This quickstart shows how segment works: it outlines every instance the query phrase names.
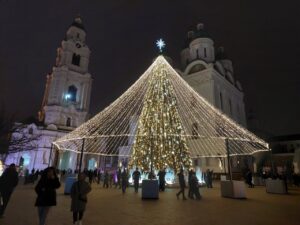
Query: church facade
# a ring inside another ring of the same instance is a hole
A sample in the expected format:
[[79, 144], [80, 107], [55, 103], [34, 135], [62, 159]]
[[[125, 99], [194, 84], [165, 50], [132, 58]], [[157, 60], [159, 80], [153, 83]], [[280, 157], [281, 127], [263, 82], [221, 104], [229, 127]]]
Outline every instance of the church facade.
[[[52, 142], [79, 126], [88, 119], [89, 108], [92, 83], [92, 77], [88, 70], [90, 53], [90, 49], [86, 44], [86, 33], [80, 17], [77, 17], [67, 31], [65, 37], [57, 51], [56, 63], [52, 70], [52, 73], [47, 75], [45, 91], [41, 109], [38, 113], [39, 124], [32, 123], [26, 126], [22, 129], [23, 135], [30, 137], [38, 137], [22, 149], [15, 153], [10, 153], [6, 159], [5, 164], [14, 163], [30, 170], [35, 169], [43, 169], [54, 163], [61, 169], [76, 168], [77, 160], [77, 154], [70, 152], [61, 153], [60, 156], [52, 147]], [[13, 134], [13, 136], [17, 136], [21, 134]]]
[[[184, 48], [181, 52], [181, 59], [182, 71], [178, 71], [186, 82], [212, 105], [237, 123], [246, 128], [247, 127], [246, 118], [243, 89], [239, 81], [234, 78], [234, 71], [232, 61], [227, 57], [223, 47], [219, 47], [216, 51], [215, 49], [213, 40], [209, 34], [204, 28], [204, 24], [200, 23], [196, 25], [196, 29], [188, 32]], [[196, 159], [194, 163], [196, 166], [200, 166], [203, 170], [210, 169], [220, 173], [225, 172], [227, 163], [224, 159], [208, 158], [203, 158], [201, 159]], [[251, 158], [247, 157], [238, 157], [232, 157], [231, 163], [233, 170], [238, 172], [244, 167], [251, 164]], [[197, 129], [201, 125], [197, 124], [193, 124], [193, 132], [197, 133]]]
[[[55, 165], [60, 169], [70, 169], [74, 170], [78, 165], [78, 154], [69, 151], [63, 152], [59, 152], [53, 148], [52, 142], [78, 127], [88, 119], [91, 89], [92, 87], [92, 76], [88, 71], [90, 51], [86, 43], [86, 33], [80, 17], [77, 17], [67, 31], [66, 36], [57, 50], [56, 64], [53, 68], [52, 73], [47, 75], [45, 91], [40, 111], [38, 112], [39, 124], [31, 124], [26, 126], [23, 130], [24, 135], [31, 136], [38, 136], [37, 140], [33, 140], [29, 149], [25, 147], [20, 151], [8, 155], [5, 164], [15, 163], [17, 166], [21, 164], [28, 169], [43, 169], [50, 165]], [[238, 123], [246, 128], [246, 121], [245, 108], [243, 99], [244, 95], [241, 85], [234, 77], [234, 72], [231, 60], [227, 58], [223, 48], [215, 49], [213, 40], [204, 29], [203, 24], [198, 24], [195, 30], [188, 32], [186, 44], [181, 54], [182, 71], [177, 70], [188, 84], [211, 104]], [[128, 159], [120, 157], [103, 157], [83, 154], [83, 167], [90, 169], [97, 167], [111, 168]], [[194, 159], [194, 165], [203, 169], [201, 170], [212, 169], [216, 172], [223, 173], [226, 169], [225, 160], [213, 158]], [[232, 167], [238, 169], [243, 166], [245, 159], [240, 157], [232, 157]], [[120, 146], [119, 153], [120, 154], [130, 151], [130, 146]], [[197, 132], [199, 124], [193, 124], [191, 129]], [[128, 144], [134, 141], [129, 139]], [[134, 123], [135, 119], [129, 123]]]
[[245, 107], [243, 99], [244, 95], [240, 82], [234, 78], [234, 72], [232, 62], [226, 55], [223, 47], [221, 47], [215, 52], [214, 41], [204, 29], [204, 25], [199, 23], [195, 31], [189, 31], [187, 37], [186, 46], [181, 53], [181, 61], [183, 72], [181, 72], [182, 76], [189, 84], [192, 87], [211, 104], [220, 110], [235, 121], [245, 127], [246, 127], [246, 122]]

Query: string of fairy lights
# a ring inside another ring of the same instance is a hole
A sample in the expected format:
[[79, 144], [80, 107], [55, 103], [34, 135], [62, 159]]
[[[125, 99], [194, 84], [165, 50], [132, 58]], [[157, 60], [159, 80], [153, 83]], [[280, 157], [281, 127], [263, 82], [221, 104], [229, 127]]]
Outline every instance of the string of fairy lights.
[[163, 56], [159, 56], [140, 78], [123, 94], [105, 109], [73, 131], [53, 143], [60, 151], [69, 151], [80, 152], [85, 138], [84, 153], [107, 156], [119, 156], [131, 158], [131, 163], [149, 169], [151, 159], [155, 168], [166, 166], [177, 169], [181, 166], [188, 166], [191, 162], [190, 158], [209, 157], [226, 157], [226, 140], [230, 151], [230, 155], [246, 155], [268, 150], [268, 144], [235, 122], [209, 103], [189, 86], [169, 64]]

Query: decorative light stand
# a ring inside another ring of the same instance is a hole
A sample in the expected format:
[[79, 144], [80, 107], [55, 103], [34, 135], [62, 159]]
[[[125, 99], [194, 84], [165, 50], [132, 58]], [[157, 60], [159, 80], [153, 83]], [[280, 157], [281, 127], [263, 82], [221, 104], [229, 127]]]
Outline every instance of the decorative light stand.
[[150, 173], [148, 179], [146, 179], [142, 180], [142, 199], [159, 199], [159, 187], [158, 180], [153, 178], [155, 178], [155, 176], [153, 170], [153, 137], [151, 137], [151, 147], [150, 152], [151, 150], [150, 157]]
[[227, 156], [228, 168], [228, 177], [229, 179], [224, 181], [220, 180], [221, 186], [221, 196], [224, 197], [240, 199], [245, 199], [246, 197], [245, 189], [245, 185], [244, 181], [242, 181], [232, 180], [232, 173], [230, 159], [230, 154], [229, 141], [227, 137], [225, 140], [225, 144]]

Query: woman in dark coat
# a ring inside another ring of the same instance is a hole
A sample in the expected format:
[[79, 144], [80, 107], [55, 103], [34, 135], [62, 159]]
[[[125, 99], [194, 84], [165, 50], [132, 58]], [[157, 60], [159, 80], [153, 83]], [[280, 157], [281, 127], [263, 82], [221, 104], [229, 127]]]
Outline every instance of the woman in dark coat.
[[128, 176], [127, 171], [125, 168], [121, 174], [122, 184], [121, 183], [122, 187], [122, 193], [125, 194], [126, 189], [128, 185]]
[[43, 171], [41, 178], [35, 188], [37, 195], [36, 203], [35, 204], [38, 208], [39, 221], [39, 225], [45, 225], [46, 218], [51, 206], [56, 206], [56, 189], [60, 188], [60, 183], [58, 178], [53, 167], [49, 167]]
[[177, 174], [178, 176], [179, 183], [180, 187], [180, 191], [176, 194], [177, 198], [178, 199], [179, 199], [179, 195], [182, 194], [183, 200], [186, 200], [185, 193], [185, 189], [186, 185], [185, 183], [184, 172], [182, 168], [180, 171], [181, 172]]
[[86, 177], [84, 173], [79, 173], [78, 177], [78, 181], [73, 184], [71, 190], [71, 199], [72, 197], [71, 206], [71, 210], [73, 213], [73, 224], [80, 224], [83, 217], [84, 212], [86, 207], [87, 199], [87, 195], [91, 190], [91, 188], [88, 182], [84, 181]]
[[199, 185], [198, 181], [199, 182], [195, 172], [193, 172], [191, 173], [190, 182], [190, 188], [191, 192], [189, 197], [192, 199], [194, 199], [194, 194], [196, 198], [198, 200], [202, 199], [201, 198], [201, 197], [199, 189]]
[[[11, 164], [4, 172], [0, 178], [0, 218], [4, 216], [3, 215], [8, 203], [13, 192], [18, 183], [18, 174], [16, 170], [15, 164]], [[4, 204], [1, 204], [1, 197], [2, 199], [2, 203]]]

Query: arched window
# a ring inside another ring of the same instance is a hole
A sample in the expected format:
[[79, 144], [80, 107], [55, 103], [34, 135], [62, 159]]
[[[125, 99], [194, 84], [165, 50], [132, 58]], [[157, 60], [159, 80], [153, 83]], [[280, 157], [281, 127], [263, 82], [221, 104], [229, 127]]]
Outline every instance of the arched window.
[[81, 59], [80, 55], [74, 53], [72, 59], [72, 64], [78, 66], [80, 66], [80, 57]]
[[72, 118], [68, 117], [66, 122], [66, 126], [69, 127], [71, 126], [71, 119]]
[[206, 59], [207, 55], [207, 51], [205, 47], [204, 49], [204, 56]]
[[33, 133], [33, 128], [32, 127], [30, 128], [29, 129], [28, 133], [32, 135]]
[[73, 102], [76, 102], [77, 90], [77, 89], [74, 85], [70, 85], [72, 86], [69, 86], [68, 91], [66, 96], [66, 100]]
[[194, 65], [190, 70], [188, 73], [188, 74], [192, 74], [206, 69], [205, 65], [199, 63], [199, 64]]

